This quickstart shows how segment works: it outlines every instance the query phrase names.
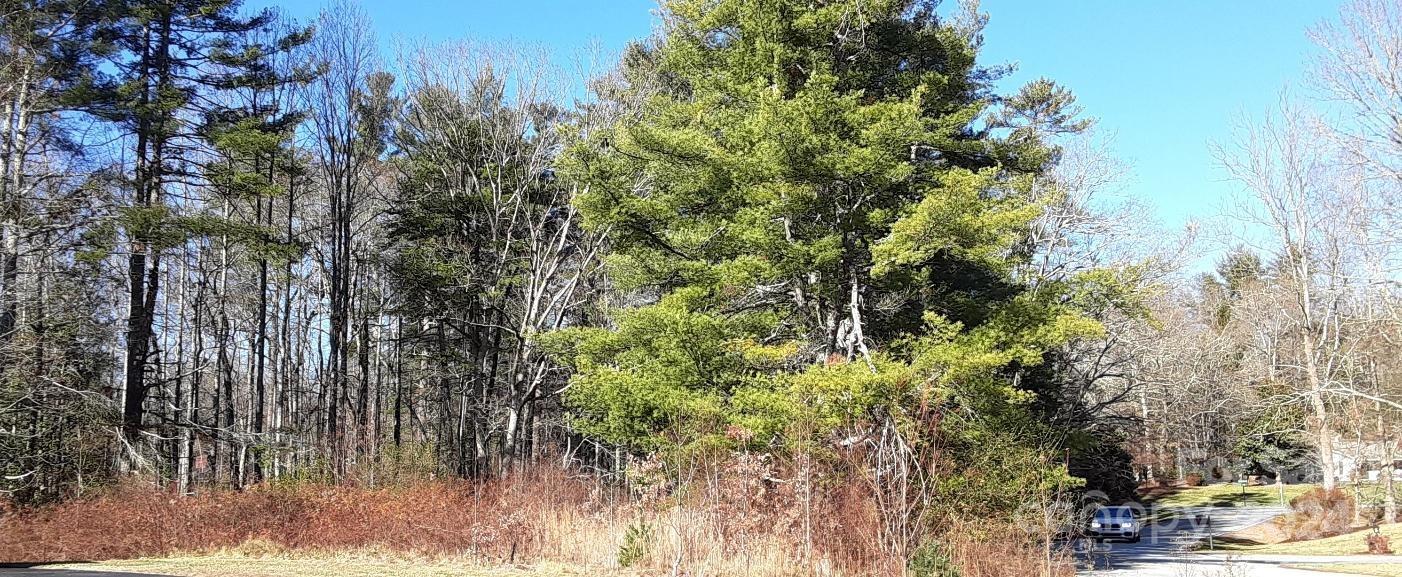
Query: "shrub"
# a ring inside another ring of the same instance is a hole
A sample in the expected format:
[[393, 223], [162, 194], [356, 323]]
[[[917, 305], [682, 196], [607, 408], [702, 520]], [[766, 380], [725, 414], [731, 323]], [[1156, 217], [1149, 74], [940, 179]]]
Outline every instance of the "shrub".
[[908, 563], [908, 574], [913, 577], [961, 577], [958, 570], [937, 541], [929, 541], [916, 549]]
[[1390, 548], [1389, 543], [1389, 537], [1379, 534], [1368, 535], [1366, 539], [1369, 554], [1378, 555], [1392, 555], [1393, 553]]
[[1310, 540], [1344, 534], [1350, 530], [1356, 506], [1353, 499], [1344, 490], [1336, 489], [1327, 491], [1321, 488], [1315, 488], [1291, 500], [1290, 504], [1293, 511], [1278, 522], [1287, 537], [1288, 541]]
[[1193, 487], [1202, 486], [1204, 483], [1204, 477], [1199, 473], [1190, 473], [1185, 476], [1183, 481], [1185, 486]]
[[623, 543], [619, 546], [618, 557], [618, 563], [620, 567], [630, 567], [642, 559], [647, 553], [648, 547], [652, 539], [652, 526], [643, 521], [638, 521], [629, 525], [624, 535]]

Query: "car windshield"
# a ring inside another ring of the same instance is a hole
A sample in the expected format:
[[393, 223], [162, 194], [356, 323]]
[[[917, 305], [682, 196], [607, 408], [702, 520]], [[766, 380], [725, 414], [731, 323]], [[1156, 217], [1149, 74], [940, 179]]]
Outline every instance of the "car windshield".
[[1128, 507], [1107, 507], [1096, 510], [1095, 518], [1099, 520], [1132, 520], [1135, 516], [1133, 510]]

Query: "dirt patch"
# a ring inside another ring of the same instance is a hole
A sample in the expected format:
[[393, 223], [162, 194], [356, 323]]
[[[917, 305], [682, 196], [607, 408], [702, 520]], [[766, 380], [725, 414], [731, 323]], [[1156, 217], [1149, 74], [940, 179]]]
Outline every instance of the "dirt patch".
[[1225, 534], [1220, 537], [1223, 542], [1244, 545], [1267, 545], [1285, 542], [1289, 539], [1289, 535], [1278, 523], [1273, 521], [1262, 523], [1237, 531]]

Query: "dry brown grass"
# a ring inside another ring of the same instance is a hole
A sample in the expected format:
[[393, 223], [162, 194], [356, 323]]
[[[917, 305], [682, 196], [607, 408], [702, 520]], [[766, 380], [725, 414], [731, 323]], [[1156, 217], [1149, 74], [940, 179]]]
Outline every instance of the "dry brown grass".
[[[384, 569], [380, 574], [436, 575], [442, 567], [554, 567], [552, 574], [698, 574], [767, 577], [820, 574], [836, 576], [902, 575], [905, 558], [877, 545], [881, 522], [871, 496], [860, 485], [836, 476], [801, 477], [759, 460], [738, 459], [705, 475], [689, 474], [684, 490], [634, 482], [628, 490], [550, 468], [491, 482], [439, 481], [382, 489], [306, 485], [211, 492], [183, 499], [148, 487], [124, 487], [60, 505], [5, 513], [0, 519], [0, 562], [128, 560], [134, 569], [185, 575], [245, 575], [247, 567], [264, 567], [270, 575], [320, 560], [326, 568], [346, 560]], [[1071, 576], [1067, 559], [1046, 559], [1029, 538], [1014, 531], [989, 531], [986, 522], [976, 526], [950, 525], [939, 537], [964, 577]], [[628, 569], [620, 568], [620, 551], [627, 545], [633, 548]]]
[[1257, 524], [1222, 536], [1222, 540], [1230, 544], [1235, 544], [1245, 546], [1249, 545], [1282, 543], [1289, 540], [1289, 535], [1276, 520]]
[[454, 481], [424, 483], [402, 488], [376, 489], [306, 485], [285, 488], [261, 487], [244, 491], [212, 491], [189, 499], [142, 487], [122, 487], [62, 505], [12, 513], [5, 521], [7, 529], [0, 537], [0, 559], [16, 561], [50, 561], [129, 558], [165, 555], [176, 552], [217, 550], [259, 540], [292, 550], [344, 550], [373, 547], [426, 555], [471, 555], [488, 560], [508, 562], [557, 554], [558, 538], [550, 532], [563, 521], [558, 515], [587, 518], [608, 509], [599, 491], [587, 484], [555, 473], [490, 483]]
[[55, 565], [49, 567], [76, 570], [144, 573], [185, 577], [638, 577], [636, 572], [581, 567], [549, 562], [528, 564], [484, 565], [477, 559], [445, 557], [420, 557], [382, 551], [352, 551], [333, 554], [244, 552], [238, 549], [196, 555], [176, 556]]
[[603, 508], [587, 485], [557, 475], [493, 483], [435, 482], [403, 488], [371, 490], [355, 488], [306, 485], [289, 488], [262, 487], [241, 492], [216, 491], [191, 498], [179, 498], [164, 492], [135, 487], [116, 488], [99, 495], [58, 506], [18, 512], [5, 521], [8, 530], [0, 537], [0, 559], [20, 561], [52, 561], [130, 558], [233, 547], [250, 540], [265, 540], [290, 549], [333, 550], [378, 547], [421, 554], [469, 554], [486, 559], [509, 562], [553, 553], [557, 540], [550, 533], [550, 516], [565, 513], [585, 517]]
[[960, 571], [960, 577], [1074, 577], [1076, 573], [1074, 560], [1068, 551], [1040, 549], [1024, 538], [1018, 528], [1011, 526], [998, 527], [986, 524], [975, 526], [960, 523], [945, 533], [951, 559]]

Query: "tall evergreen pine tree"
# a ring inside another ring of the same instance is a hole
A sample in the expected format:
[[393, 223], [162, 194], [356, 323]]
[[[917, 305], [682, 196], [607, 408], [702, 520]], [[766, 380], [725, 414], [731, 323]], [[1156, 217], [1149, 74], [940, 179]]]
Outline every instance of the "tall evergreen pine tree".
[[110, 0], [102, 4], [106, 24], [97, 36], [110, 45], [109, 67], [98, 68], [74, 96], [91, 114], [108, 121], [130, 146], [130, 164], [124, 172], [129, 198], [118, 219], [128, 246], [128, 296], [121, 428], [127, 445], [125, 464], [132, 467], [139, 459], [153, 345], [162, 252], [190, 234], [190, 223], [176, 215], [170, 187], [194, 181], [201, 172], [198, 150], [205, 145], [205, 119], [217, 112], [218, 92], [240, 88], [248, 82], [264, 82], [262, 60], [267, 55], [243, 41], [248, 33], [269, 27], [276, 15], [268, 10], [249, 17], [240, 16], [238, 0]]

